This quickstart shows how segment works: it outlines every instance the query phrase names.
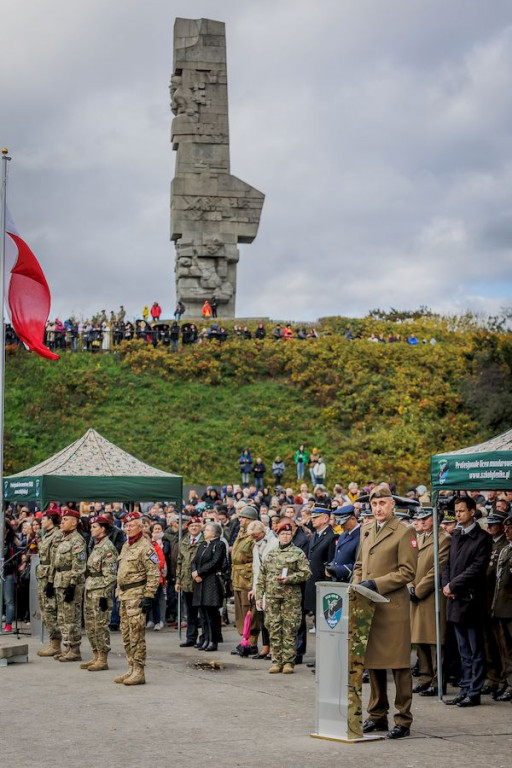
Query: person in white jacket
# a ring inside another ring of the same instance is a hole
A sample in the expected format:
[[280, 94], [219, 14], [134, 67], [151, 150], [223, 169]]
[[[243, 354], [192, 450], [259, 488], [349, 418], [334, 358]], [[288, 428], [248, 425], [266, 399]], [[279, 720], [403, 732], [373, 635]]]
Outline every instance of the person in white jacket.
[[[255, 599], [256, 586], [262, 562], [268, 553], [279, 546], [278, 540], [274, 532], [257, 519], [249, 524], [247, 531], [252, 537], [254, 542], [253, 555], [253, 578], [252, 589], [248, 594], [250, 601]], [[262, 637], [262, 647], [260, 652], [252, 657], [258, 659], [269, 659], [270, 645], [269, 635], [264, 622], [265, 598], [263, 598], [263, 611], [257, 611], [258, 622]]]

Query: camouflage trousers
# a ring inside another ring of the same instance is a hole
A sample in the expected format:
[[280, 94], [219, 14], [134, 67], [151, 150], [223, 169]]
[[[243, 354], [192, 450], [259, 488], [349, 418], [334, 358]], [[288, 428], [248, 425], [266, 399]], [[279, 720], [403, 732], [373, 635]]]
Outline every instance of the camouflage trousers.
[[119, 602], [120, 625], [125, 652], [128, 660], [141, 665], [145, 665], [146, 657], [146, 644], [145, 635], [146, 617], [139, 606], [142, 596], [137, 597]]
[[103, 590], [93, 590], [85, 592], [84, 610], [85, 630], [93, 652], [108, 653], [110, 650], [110, 632], [109, 627], [113, 601], [111, 595], [107, 596], [108, 606], [107, 610], [102, 611], [99, 606], [100, 597], [103, 596]]
[[57, 619], [62, 638], [62, 643], [65, 649], [69, 649], [70, 646], [79, 645], [81, 641], [82, 604], [84, 588], [84, 585], [76, 585], [75, 592], [73, 600], [69, 603], [65, 602], [64, 598], [65, 588], [56, 588], [55, 590], [57, 601]]
[[50, 639], [61, 640], [61, 633], [58, 625], [57, 612], [57, 601], [56, 597], [49, 598], [46, 596], [44, 591], [48, 582], [45, 580], [39, 580], [37, 585], [38, 589], [38, 601], [41, 614], [45, 629]]
[[272, 661], [277, 664], [295, 663], [297, 633], [300, 626], [302, 617], [301, 604], [301, 594], [287, 598], [266, 598], [265, 617], [265, 624], [268, 630], [270, 638], [270, 646]]

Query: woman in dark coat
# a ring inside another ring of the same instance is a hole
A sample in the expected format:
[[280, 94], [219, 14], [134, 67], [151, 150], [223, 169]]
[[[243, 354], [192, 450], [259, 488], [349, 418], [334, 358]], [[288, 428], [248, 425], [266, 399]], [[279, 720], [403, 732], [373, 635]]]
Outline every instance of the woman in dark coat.
[[221, 575], [226, 557], [226, 543], [221, 539], [222, 529], [218, 523], [208, 523], [204, 530], [204, 540], [198, 548], [192, 564], [192, 576], [194, 580], [193, 605], [200, 607], [204, 620], [204, 630], [205, 640], [199, 650], [216, 651], [218, 646], [218, 642], [222, 642], [221, 623], [219, 609], [223, 606], [224, 593]]

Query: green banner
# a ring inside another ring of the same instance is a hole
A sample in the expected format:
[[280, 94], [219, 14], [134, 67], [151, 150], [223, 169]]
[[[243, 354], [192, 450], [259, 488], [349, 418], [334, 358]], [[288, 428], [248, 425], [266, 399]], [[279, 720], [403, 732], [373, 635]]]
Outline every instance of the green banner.
[[496, 451], [468, 454], [459, 453], [434, 455], [431, 459], [431, 480], [433, 489], [439, 491], [444, 489], [451, 490], [487, 490], [500, 489], [507, 490], [512, 489], [512, 452], [506, 451]]

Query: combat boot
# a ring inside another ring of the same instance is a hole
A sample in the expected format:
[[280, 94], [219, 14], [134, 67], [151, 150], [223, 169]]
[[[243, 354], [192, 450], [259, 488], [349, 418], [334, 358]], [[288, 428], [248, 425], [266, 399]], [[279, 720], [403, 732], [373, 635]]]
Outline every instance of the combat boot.
[[283, 674], [293, 674], [294, 672], [294, 665], [291, 663], [285, 663], [282, 670]]
[[61, 639], [50, 639], [50, 643], [47, 647], [40, 649], [37, 653], [38, 656], [43, 657], [48, 657], [55, 656], [61, 653]]
[[109, 669], [107, 661], [108, 654], [103, 652], [99, 652], [95, 661], [95, 662], [88, 667], [88, 671], [100, 671]]
[[80, 668], [86, 670], [90, 668], [96, 661], [98, 657], [98, 653], [97, 651], [93, 651], [93, 658], [90, 660], [81, 664], [80, 663]]
[[269, 674], [275, 674], [280, 673], [284, 670], [283, 669], [282, 665], [276, 662], [273, 662], [269, 670]]
[[131, 675], [123, 681], [123, 684], [129, 686], [134, 685], [145, 684], [144, 666], [135, 662], [134, 661], [133, 671]]
[[64, 662], [70, 662], [81, 661], [82, 657], [80, 651], [80, 647], [79, 643], [74, 645], [70, 645], [69, 649], [66, 654], [59, 657], [59, 661]]
[[133, 672], [133, 660], [130, 658], [127, 659], [128, 663], [128, 671], [125, 673], [114, 678], [113, 681], [116, 683], [124, 683], [124, 680], [128, 679], [132, 674]]

